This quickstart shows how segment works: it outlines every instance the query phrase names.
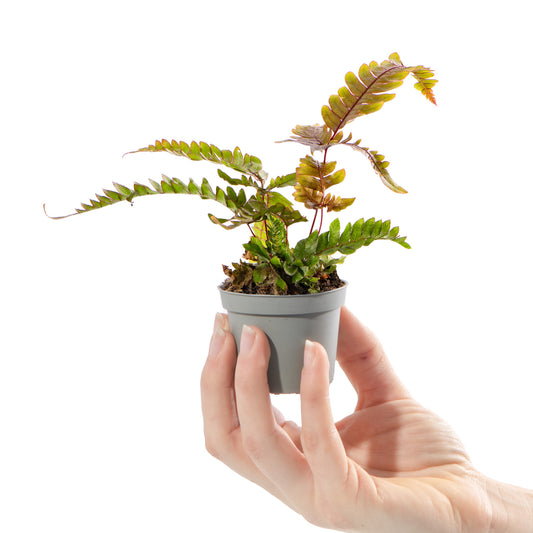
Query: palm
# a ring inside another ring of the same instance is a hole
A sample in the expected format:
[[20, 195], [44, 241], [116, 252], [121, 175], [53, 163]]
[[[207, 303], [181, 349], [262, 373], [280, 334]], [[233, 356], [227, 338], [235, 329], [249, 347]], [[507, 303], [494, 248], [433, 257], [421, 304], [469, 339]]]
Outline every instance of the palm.
[[475, 479], [475, 471], [461, 443], [449, 426], [436, 415], [413, 400], [392, 369], [381, 347], [373, 335], [350, 314], [343, 309], [337, 359], [358, 393], [358, 404], [355, 412], [336, 424], [348, 458], [357, 466], [362, 484], [380, 496], [374, 502], [378, 507], [385, 505], [390, 522], [377, 530], [386, 530], [400, 524], [409, 525], [409, 532], [454, 532], [463, 529], [470, 532], [482, 531], [485, 526], [483, 513], [478, 510], [484, 508], [484, 502], [480, 500], [479, 487]]
[[441, 467], [447, 469], [452, 465], [468, 465], [468, 458], [460, 442], [445, 422], [412, 399], [402, 399], [387, 402], [367, 408], [359, 409], [336, 424], [346, 450], [347, 456], [361, 466], [370, 474], [378, 477], [411, 476], [419, 476], [429, 469]]

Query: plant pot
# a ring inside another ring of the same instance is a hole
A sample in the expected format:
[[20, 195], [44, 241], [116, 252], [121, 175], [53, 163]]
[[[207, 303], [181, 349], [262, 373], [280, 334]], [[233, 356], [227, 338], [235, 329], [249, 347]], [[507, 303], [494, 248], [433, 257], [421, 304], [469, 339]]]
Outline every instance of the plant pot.
[[230, 328], [239, 350], [242, 325], [258, 326], [269, 338], [271, 353], [268, 374], [269, 391], [274, 394], [287, 393], [299, 393], [305, 343], [306, 339], [318, 342], [327, 350], [330, 366], [330, 383], [333, 379], [338, 336], [340, 309], [344, 302], [347, 285], [343, 287], [322, 293], [299, 295], [258, 295], [229, 292], [219, 288], [223, 307], [228, 311]]

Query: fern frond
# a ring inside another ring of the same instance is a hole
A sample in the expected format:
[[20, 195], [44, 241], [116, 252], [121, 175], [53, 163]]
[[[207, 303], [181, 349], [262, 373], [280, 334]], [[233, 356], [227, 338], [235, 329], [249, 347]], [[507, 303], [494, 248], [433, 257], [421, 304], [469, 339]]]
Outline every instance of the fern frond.
[[270, 183], [267, 188], [267, 190], [271, 190], [276, 188], [280, 188], [290, 186], [294, 186], [296, 183], [296, 173], [292, 173], [287, 175], [278, 177], [274, 179], [271, 179]]
[[293, 135], [288, 139], [277, 141], [278, 143], [291, 142], [297, 142], [310, 147], [312, 152], [328, 145], [331, 140], [332, 136], [331, 132], [327, 126], [315, 124], [316, 125], [304, 126], [297, 125], [292, 131]]
[[345, 176], [345, 169], [335, 171], [336, 163], [332, 162], [322, 163], [310, 156], [300, 159], [300, 164], [296, 171], [296, 185], [293, 195], [296, 201], [303, 202], [309, 209], [319, 209], [325, 206], [328, 211], [339, 211], [352, 204], [355, 199], [343, 199], [324, 192], [332, 186], [342, 182]]
[[343, 140], [343, 132], [338, 132], [333, 138], [331, 130], [325, 125], [321, 125], [316, 124], [312, 126], [297, 126], [292, 130], [293, 134], [290, 138], [282, 141], [277, 141], [278, 143], [291, 142], [295, 142], [310, 147], [312, 154], [316, 151], [322, 151], [335, 144], [339, 144], [348, 143], [352, 137], [351, 133]]
[[373, 168], [380, 178], [384, 185], [394, 192], [402, 194], [406, 194], [407, 192], [404, 188], [395, 183], [392, 179], [387, 169], [389, 162], [385, 160], [385, 157], [374, 150], [369, 150], [369, 148], [360, 146], [361, 139], [353, 143], [347, 143], [351, 148], [363, 154], [370, 162]]
[[298, 242], [295, 248], [295, 255], [299, 254], [299, 259], [304, 263], [314, 256], [330, 256], [338, 252], [344, 255], [353, 254], [357, 249], [368, 245], [377, 240], [389, 240], [397, 243], [406, 249], [411, 247], [406, 241], [406, 237], [398, 237], [399, 227], [391, 227], [391, 222], [372, 219], [360, 219], [354, 223], [348, 223], [342, 232], [339, 219], [335, 219], [331, 224], [329, 230], [318, 235], [316, 231], [308, 237]]
[[234, 178], [230, 176], [224, 172], [219, 168], [217, 171], [218, 174], [223, 180], [232, 185], [241, 185], [246, 186], [253, 187], [257, 188], [258, 186], [254, 179], [245, 175], [242, 175], [238, 178]]
[[128, 153], [128, 154], [142, 152], [166, 152], [178, 156], [182, 156], [194, 161], [199, 161], [203, 160], [226, 166], [234, 170], [263, 179], [267, 178], [267, 174], [262, 169], [262, 163], [260, 159], [254, 156], [242, 153], [237, 146], [233, 151], [220, 149], [214, 145], [203, 142], [198, 143], [193, 141], [190, 145], [182, 141], [179, 141], [162, 139], [157, 141], [152, 145]]
[[96, 199], [91, 199], [88, 204], [81, 204], [81, 208], [76, 209], [74, 213], [64, 216], [49, 218], [58, 219], [64, 218], [94, 210], [125, 201], [132, 203], [136, 197], [158, 194], [183, 194], [196, 195], [203, 199], [214, 200], [228, 208], [233, 212], [233, 217], [226, 219], [217, 218], [213, 215], [208, 215], [211, 221], [222, 226], [227, 229], [232, 229], [243, 224], [248, 224], [265, 217], [269, 207], [257, 200], [254, 195], [248, 199], [243, 189], [237, 191], [228, 186], [225, 191], [218, 186], [214, 191], [205, 177], [199, 185], [192, 178], [187, 184], [176, 178], [170, 178], [164, 175], [160, 182], [150, 180], [150, 186], [137, 183], [131, 188], [117, 183], [113, 183], [115, 190], [103, 190], [103, 195], [96, 193]]
[[347, 124], [360, 116], [376, 112], [388, 101], [392, 100], [396, 94], [389, 92], [402, 85], [404, 79], [411, 73], [417, 80], [416, 89], [420, 90], [430, 101], [434, 102], [434, 96], [431, 89], [438, 80], [432, 79], [433, 73], [430, 69], [421, 66], [409, 67], [403, 65], [397, 53], [392, 55], [380, 64], [374, 62], [363, 64], [358, 71], [358, 77], [351, 71], [345, 77], [346, 85], [340, 89], [337, 94], [331, 96], [327, 105], [322, 107], [322, 116], [326, 125], [331, 131], [333, 137]]
[[[437, 105], [435, 97], [432, 89], [439, 80], [434, 79], [434, 74], [432, 70], [421, 66], [413, 67], [411, 74], [417, 81], [414, 86], [416, 90], [419, 90], [432, 104]], [[393, 62], [400, 65], [403, 65], [397, 53], [393, 53], [389, 58]]]

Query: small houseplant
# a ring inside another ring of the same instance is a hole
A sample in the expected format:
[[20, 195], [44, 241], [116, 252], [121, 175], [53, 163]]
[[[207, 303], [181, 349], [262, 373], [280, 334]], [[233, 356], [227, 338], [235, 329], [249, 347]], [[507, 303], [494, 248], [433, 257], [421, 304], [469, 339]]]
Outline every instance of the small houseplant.
[[[322, 342], [329, 354], [332, 380], [336, 348], [339, 312], [344, 299], [346, 283], [337, 276], [337, 265], [356, 250], [377, 240], [389, 240], [409, 249], [406, 239], [389, 221], [360, 219], [342, 228], [339, 219], [333, 220], [326, 231], [323, 227], [324, 212], [338, 212], [352, 205], [356, 198], [344, 198], [331, 194], [330, 189], [345, 179], [345, 171], [328, 159], [332, 148], [344, 146], [363, 154], [386, 186], [395, 193], [407, 193], [391, 179], [384, 156], [363, 146], [360, 140], [353, 141], [351, 133], [345, 135], [344, 128], [356, 118], [375, 112], [395, 96], [392, 92], [411, 74], [416, 80], [415, 86], [431, 103], [436, 103], [432, 90], [436, 82], [432, 70], [422, 66], [405, 66], [395, 52], [381, 63], [362, 64], [357, 75], [349, 71], [344, 78], [346, 83], [322, 108], [323, 124], [295, 127], [288, 141], [302, 144], [310, 150], [292, 173], [269, 179], [257, 157], [242, 153], [240, 149], [222, 150], [206, 142], [160, 141], [134, 152], [165, 152], [197, 161], [205, 160], [234, 171], [232, 176], [218, 168], [218, 177], [228, 185], [212, 187], [205, 177], [200, 184], [191, 179], [188, 183], [163, 175], [160, 181], [149, 180], [151, 185], [136, 183], [131, 188], [114, 183], [115, 190], [105, 190], [73, 213], [59, 218], [64, 218], [142, 196], [158, 194], [190, 194], [221, 203], [231, 213], [226, 219], [209, 213], [210, 221], [228, 230], [245, 225], [249, 232], [242, 259], [222, 268], [227, 278], [219, 288], [224, 306], [228, 311], [232, 331], [238, 344], [242, 324], [260, 326], [270, 339], [272, 352], [269, 370], [270, 392], [298, 392], [305, 338]], [[291, 247], [288, 230], [293, 224], [307, 222], [308, 218], [295, 208], [295, 202], [301, 203], [311, 212], [309, 234]], [[292, 200], [279, 190], [292, 188]]]

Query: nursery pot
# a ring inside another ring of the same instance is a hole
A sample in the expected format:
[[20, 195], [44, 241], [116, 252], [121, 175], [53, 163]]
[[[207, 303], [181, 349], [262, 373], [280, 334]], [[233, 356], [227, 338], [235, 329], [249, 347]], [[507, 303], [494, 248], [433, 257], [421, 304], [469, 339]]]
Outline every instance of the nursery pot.
[[264, 332], [269, 340], [271, 353], [268, 371], [268, 380], [270, 392], [275, 394], [286, 393], [299, 393], [305, 343], [306, 339], [318, 342], [327, 350], [330, 366], [330, 383], [333, 379], [339, 327], [340, 308], [344, 303], [347, 284], [339, 288], [322, 293], [299, 295], [260, 295], [229, 292], [219, 288], [223, 306], [228, 312], [230, 328], [239, 350], [242, 325], [256, 326]]

